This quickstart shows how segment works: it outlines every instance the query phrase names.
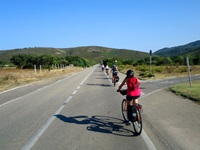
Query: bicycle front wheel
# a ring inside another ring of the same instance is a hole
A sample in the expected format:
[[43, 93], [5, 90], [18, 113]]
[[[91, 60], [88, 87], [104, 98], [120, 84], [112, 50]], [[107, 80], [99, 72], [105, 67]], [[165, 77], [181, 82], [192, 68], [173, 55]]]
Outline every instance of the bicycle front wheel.
[[122, 115], [125, 122], [128, 121], [127, 114], [127, 104], [126, 99], [123, 99], [121, 105]]
[[135, 121], [133, 123], [133, 127], [135, 131], [136, 136], [137, 135], [140, 135], [142, 131], [142, 118], [140, 110], [139, 111], [136, 107], [136, 113], [137, 111], [136, 115], [137, 114]]

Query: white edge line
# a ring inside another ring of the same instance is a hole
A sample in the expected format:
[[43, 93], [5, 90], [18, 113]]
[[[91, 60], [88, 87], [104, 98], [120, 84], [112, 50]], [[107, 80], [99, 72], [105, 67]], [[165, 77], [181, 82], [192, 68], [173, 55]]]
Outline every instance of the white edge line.
[[148, 136], [144, 130], [143, 130], [141, 135], [149, 150], [157, 150], [153, 143]]
[[[53, 84], [55, 84], [63, 80], [65, 80], [76, 75], [77, 74], [79, 73], [77, 73], [70, 76], [67, 76], [67, 77], [52, 83], [40, 88], [33, 91], [29, 93], [28, 94], [40, 91], [41, 90]], [[0, 107], [1, 107], [15, 101], [26, 95], [28, 95], [26, 94], [24, 95], [19, 97], [11, 100], [0, 105]], [[29, 84], [22, 86], [17, 87], [6, 91], [0, 92], [0, 94], [2, 94], [16, 89], [28, 86], [33, 85], [33, 83], [31, 84]]]

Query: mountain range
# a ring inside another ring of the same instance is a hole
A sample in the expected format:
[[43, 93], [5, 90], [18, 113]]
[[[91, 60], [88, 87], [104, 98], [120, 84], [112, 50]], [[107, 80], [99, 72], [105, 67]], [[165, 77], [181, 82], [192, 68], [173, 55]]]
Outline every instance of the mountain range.
[[[73, 56], [79, 56], [79, 57], [88, 59], [96, 61], [101, 61], [106, 58], [114, 58], [126, 60], [134, 59], [135, 60], [139, 60], [144, 58], [149, 57], [149, 53], [134, 50], [122, 49], [111, 48], [96, 46], [83, 46], [85, 47], [64, 48], [58, 48], [38, 47], [33, 47], [17, 49], [9, 50], [0, 50], [0, 61], [4, 61], [9, 62], [13, 55], [24, 54], [31, 54], [38, 55], [51, 54], [56, 55], [60, 57]], [[184, 45], [168, 48], [164, 48], [157, 51], [153, 53], [153, 55], [164, 56], [189, 55], [195, 55], [200, 54], [200, 40], [193, 42]]]
[[200, 40], [193, 42], [183, 45], [169, 48], [164, 48], [159, 50], [154, 53], [155, 55], [164, 56], [170, 56], [185, 55], [193, 55], [200, 54]]

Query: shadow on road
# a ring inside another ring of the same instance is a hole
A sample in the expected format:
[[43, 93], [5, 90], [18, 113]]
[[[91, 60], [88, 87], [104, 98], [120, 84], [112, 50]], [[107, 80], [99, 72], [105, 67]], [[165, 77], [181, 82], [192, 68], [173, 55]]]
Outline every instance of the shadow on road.
[[64, 122], [68, 123], [72, 123], [82, 125], [87, 125], [87, 130], [90, 131], [103, 133], [116, 135], [121, 136], [130, 137], [134, 136], [134, 132], [132, 131], [133, 127], [129, 127], [131, 130], [124, 128], [124, 125], [123, 120], [117, 118], [105, 116], [94, 116], [90, 117], [86, 116], [79, 116], [67, 117], [60, 114], [54, 116], [58, 117], [57, 118]]
[[109, 87], [114, 86], [110, 84], [92, 84], [86, 83], [86, 85], [96, 86], [100, 86]]

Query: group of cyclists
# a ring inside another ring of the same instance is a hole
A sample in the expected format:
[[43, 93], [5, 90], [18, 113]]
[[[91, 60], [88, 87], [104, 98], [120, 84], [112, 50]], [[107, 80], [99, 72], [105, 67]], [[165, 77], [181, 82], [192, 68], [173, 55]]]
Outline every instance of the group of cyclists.
[[[117, 77], [118, 72], [118, 68], [117, 65], [113, 65], [111, 69], [112, 75], [112, 82], [114, 82], [118, 76]], [[109, 75], [109, 71], [110, 69], [108, 65], [106, 65], [102, 64], [102, 71], [106, 70], [106, 74]], [[105, 68], [105, 69], [104, 70], [104, 68]]]
[[[138, 101], [138, 99], [140, 96], [141, 95], [140, 82], [138, 78], [134, 76], [134, 71], [130, 69], [126, 71], [126, 76], [119, 86], [117, 90], [117, 92], [121, 92], [120, 91], [125, 84], [127, 87], [126, 95], [127, 109], [127, 116], [128, 120], [125, 121], [126, 125], [130, 125], [131, 124], [132, 112], [132, 106], [134, 105], [139, 106]], [[113, 65], [111, 69], [112, 75], [112, 81], [113, 83], [118, 74], [118, 69], [117, 65]], [[104, 71], [104, 67], [108, 76], [109, 73], [109, 69], [108, 65], [102, 65], [102, 71]]]

